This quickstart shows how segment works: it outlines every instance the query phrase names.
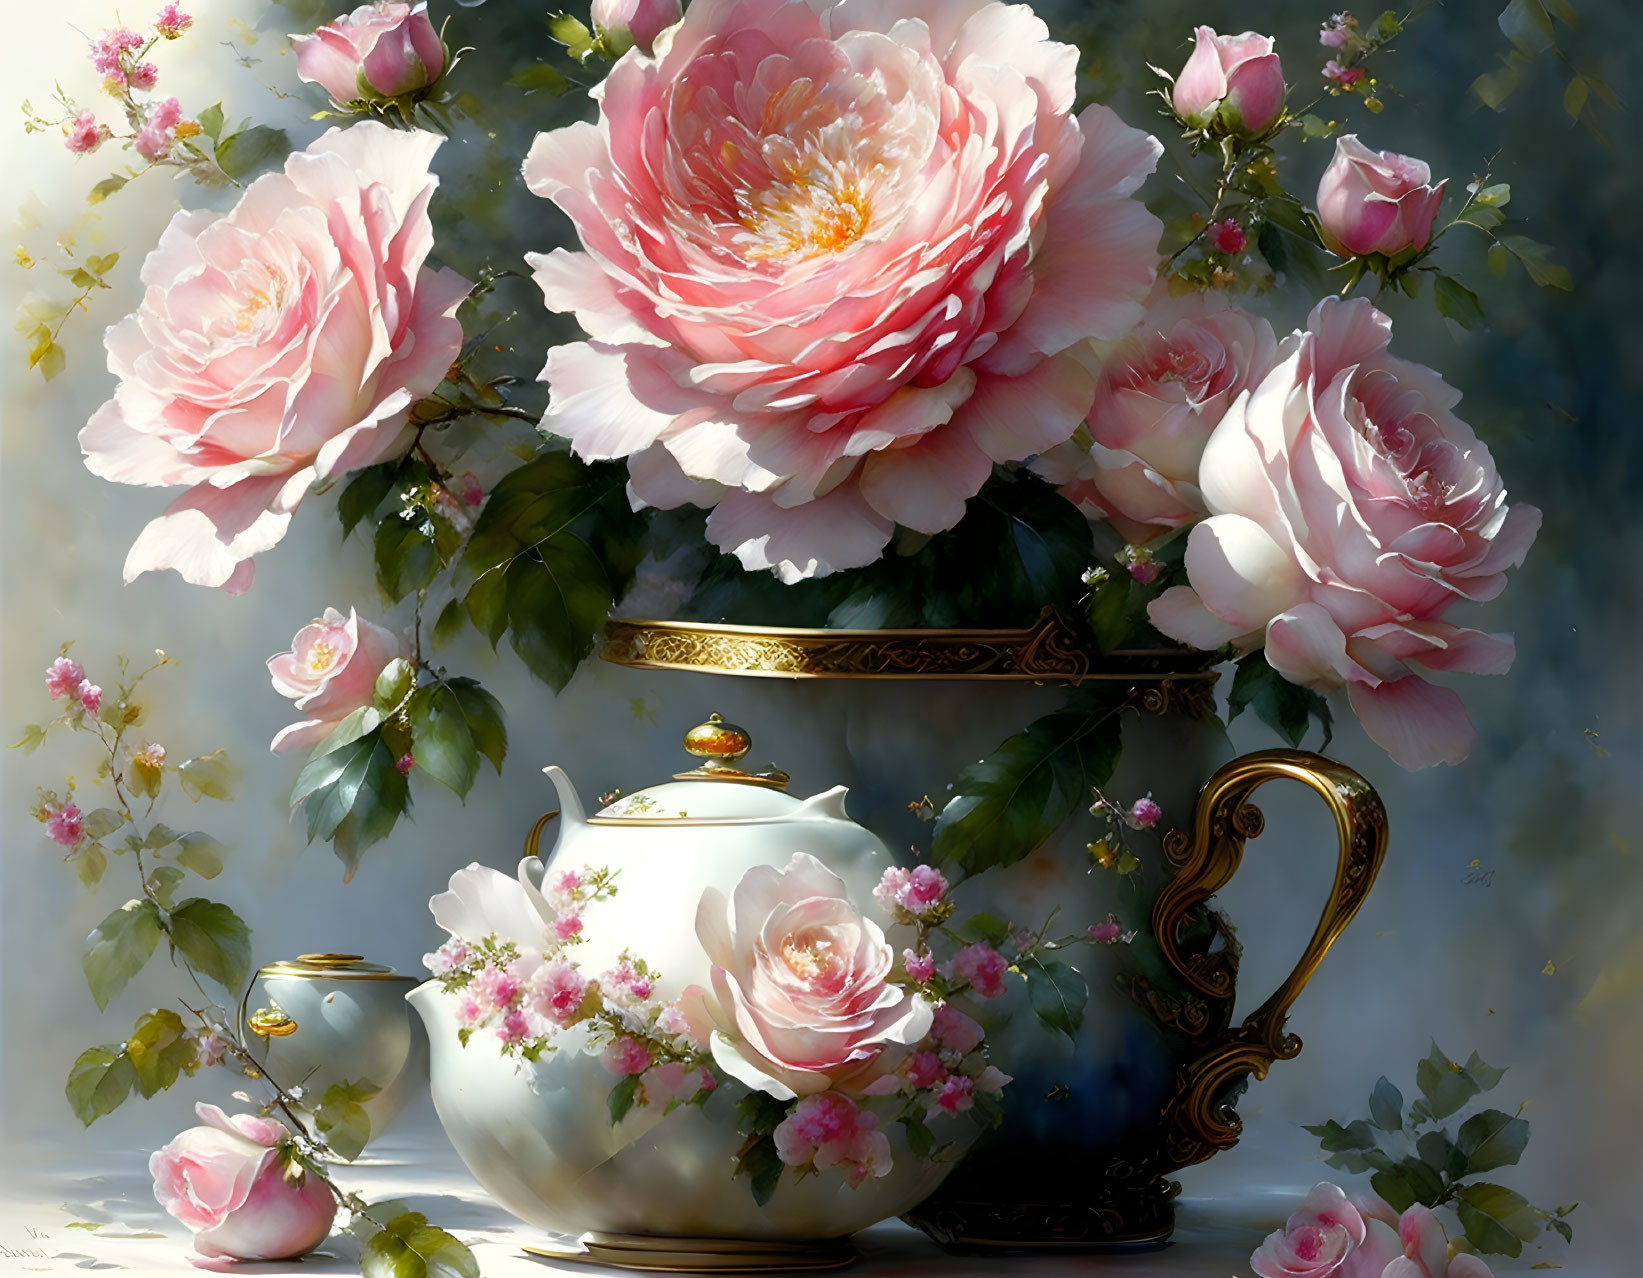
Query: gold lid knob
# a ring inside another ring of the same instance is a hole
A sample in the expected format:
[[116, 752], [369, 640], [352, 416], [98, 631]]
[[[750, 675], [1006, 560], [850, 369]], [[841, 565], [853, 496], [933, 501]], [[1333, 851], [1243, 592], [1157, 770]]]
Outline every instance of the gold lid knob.
[[691, 754], [709, 761], [709, 767], [713, 763], [729, 764], [739, 760], [751, 750], [752, 738], [746, 730], [736, 725], [725, 722], [718, 713], [712, 713], [707, 722], [694, 727], [683, 738], [684, 749]]

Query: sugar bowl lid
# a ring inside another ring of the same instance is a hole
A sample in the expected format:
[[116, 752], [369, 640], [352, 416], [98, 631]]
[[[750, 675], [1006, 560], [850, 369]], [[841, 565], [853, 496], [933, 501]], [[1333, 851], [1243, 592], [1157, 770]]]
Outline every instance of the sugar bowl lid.
[[366, 961], [361, 955], [333, 952], [303, 953], [295, 959], [278, 961], [260, 968], [258, 977], [291, 977], [314, 980], [380, 980], [414, 982], [414, 978], [400, 975], [390, 967]]
[[786, 793], [790, 775], [772, 765], [755, 771], [741, 765], [752, 746], [752, 737], [745, 729], [727, 722], [716, 713], [684, 735], [683, 748], [700, 762], [693, 768], [674, 774], [674, 780], [645, 788], [610, 802], [588, 820], [594, 823], [607, 823], [764, 818], [785, 816], [800, 806], [799, 800]]

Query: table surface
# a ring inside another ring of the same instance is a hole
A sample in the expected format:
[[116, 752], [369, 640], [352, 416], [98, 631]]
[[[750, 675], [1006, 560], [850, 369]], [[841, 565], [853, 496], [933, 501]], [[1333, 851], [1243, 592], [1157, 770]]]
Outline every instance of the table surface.
[[[189, 1246], [189, 1232], [157, 1206], [146, 1169], [147, 1150], [110, 1150], [93, 1166], [53, 1160], [48, 1151], [11, 1149], [4, 1160], [11, 1184], [0, 1195], [0, 1274], [64, 1274], [110, 1270], [145, 1276], [188, 1273], [204, 1267]], [[1254, 1150], [1246, 1152], [1240, 1177], [1214, 1178], [1226, 1188], [1213, 1196], [1189, 1192], [1178, 1201], [1177, 1229], [1172, 1243], [1149, 1251], [1077, 1256], [950, 1258], [920, 1233], [898, 1222], [885, 1222], [855, 1236], [861, 1261], [844, 1272], [853, 1275], [1031, 1275], [1044, 1278], [1093, 1273], [1122, 1278], [1240, 1278], [1249, 1274], [1250, 1251], [1298, 1202], [1295, 1183], [1317, 1179], [1314, 1168], [1262, 1168]], [[457, 1235], [472, 1248], [485, 1278], [542, 1278], [547, 1274], [617, 1275], [622, 1269], [528, 1256], [524, 1246], [566, 1246], [574, 1243], [523, 1225], [489, 1200], [464, 1168], [428, 1113], [385, 1134], [364, 1159], [345, 1169], [342, 1182], [374, 1201], [393, 1197]], [[357, 1275], [358, 1246], [350, 1236], [338, 1233], [316, 1252], [298, 1261], [210, 1266], [245, 1275]], [[1559, 1278], [1598, 1278], [1599, 1270], [1568, 1263]]]

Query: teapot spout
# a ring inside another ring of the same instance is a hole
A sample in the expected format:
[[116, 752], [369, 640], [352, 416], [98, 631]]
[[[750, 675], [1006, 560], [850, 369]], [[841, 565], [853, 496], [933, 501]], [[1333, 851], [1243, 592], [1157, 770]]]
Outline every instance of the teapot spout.
[[845, 800], [849, 789], [844, 786], [837, 786], [829, 790], [813, 796], [802, 802], [798, 808], [791, 810], [791, 820], [831, 819], [845, 821], [850, 820], [845, 808]]
[[564, 771], [555, 765], [550, 765], [542, 769], [556, 789], [560, 804], [560, 821], [566, 824], [584, 824], [586, 820], [585, 809], [572, 783]]

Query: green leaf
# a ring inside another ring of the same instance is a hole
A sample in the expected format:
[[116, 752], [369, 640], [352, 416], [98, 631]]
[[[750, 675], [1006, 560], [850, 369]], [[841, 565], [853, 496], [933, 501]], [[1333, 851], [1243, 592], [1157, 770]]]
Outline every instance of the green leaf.
[[412, 748], [418, 766], [461, 797], [465, 797], [478, 773], [480, 755], [461, 702], [453, 689], [443, 683], [432, 683], [419, 688], [411, 698], [408, 710], [412, 733]]
[[506, 571], [507, 605], [510, 642], [531, 673], [558, 692], [564, 688], [583, 659], [588, 655], [614, 598], [602, 566], [587, 545], [569, 534], [560, 534], [541, 547], [542, 560], [520, 557]]
[[607, 1095], [607, 1106], [612, 1125], [619, 1124], [627, 1115], [635, 1103], [637, 1090], [641, 1076], [637, 1074], [625, 1076]]
[[1555, 43], [1552, 19], [1541, 0], [1512, 0], [1496, 19], [1503, 34], [1526, 55], [1537, 56], [1552, 48]]
[[183, 901], [170, 913], [172, 941], [196, 970], [216, 981], [236, 996], [241, 990], [250, 971], [251, 949], [249, 928], [229, 906], [197, 897]]
[[315, 1127], [333, 1153], [347, 1161], [357, 1159], [370, 1139], [371, 1127], [369, 1117], [361, 1102], [372, 1099], [380, 1089], [369, 1081], [354, 1082], [345, 1080], [328, 1086], [315, 1112]]
[[401, 657], [388, 662], [376, 679], [373, 692], [373, 706], [384, 715], [390, 715], [401, 707], [416, 687], [416, 666], [408, 659]]
[[508, 747], [508, 740], [503, 709], [499, 701], [474, 680], [463, 676], [448, 681], [447, 685], [455, 694], [465, 716], [476, 747], [484, 758], [488, 759], [499, 775]]
[[461, 599], [453, 598], [443, 606], [435, 621], [432, 630], [432, 643], [437, 650], [447, 646], [461, 630], [466, 620], [466, 614]]
[[1534, 283], [1542, 287], [1571, 291], [1573, 287], [1572, 277], [1568, 269], [1550, 261], [1550, 247], [1523, 236], [1504, 236], [1499, 239], [1499, 244], [1515, 257]]
[[508, 626], [506, 576], [504, 569], [494, 569], [477, 579], [464, 598], [464, 607], [475, 628], [486, 637], [494, 649], [506, 632]]
[[100, 807], [86, 814], [82, 823], [83, 834], [93, 839], [101, 839], [118, 830], [125, 822], [125, 816], [116, 809], [105, 807]]
[[1520, 1194], [1501, 1186], [1486, 1181], [1459, 1186], [1456, 1191], [1458, 1198], [1455, 1207], [1468, 1240], [1481, 1252], [1500, 1254], [1515, 1258], [1521, 1254], [1523, 1242], [1532, 1240], [1541, 1230], [1541, 1218]]
[[108, 915], [88, 936], [82, 960], [83, 971], [99, 1010], [105, 1010], [110, 999], [121, 990], [144, 965], [152, 954], [163, 930], [159, 913], [153, 902], [145, 898], [131, 900]]
[[1456, 1146], [1466, 1159], [1464, 1175], [1473, 1175], [1500, 1167], [1517, 1164], [1529, 1140], [1530, 1128], [1528, 1122], [1496, 1109], [1487, 1109], [1469, 1118], [1459, 1128]]
[[219, 102], [204, 109], [196, 115], [196, 119], [205, 135], [211, 138], [214, 142], [219, 139], [223, 125], [223, 115], [222, 104]]
[[1380, 1076], [1369, 1099], [1370, 1116], [1374, 1125], [1389, 1133], [1402, 1130], [1402, 1112], [1404, 1103], [1401, 1091], [1384, 1076]]
[[1465, 1072], [1476, 1084], [1480, 1092], [1488, 1091], [1497, 1086], [1507, 1072], [1505, 1068], [1496, 1068], [1487, 1065], [1475, 1050], [1469, 1057], [1464, 1067]]
[[125, 1100], [136, 1081], [135, 1071], [130, 1060], [119, 1045], [110, 1044], [90, 1048], [80, 1054], [71, 1067], [65, 1090], [71, 1108], [82, 1124], [89, 1127], [96, 1118], [110, 1113]]
[[969, 941], [984, 941], [996, 947], [1002, 945], [1010, 935], [1010, 929], [1005, 921], [987, 913], [979, 913], [972, 916], [956, 930]]
[[63, 371], [66, 366], [66, 354], [63, 348], [54, 341], [29, 353], [29, 367], [38, 369], [45, 380], [50, 381]]
[[87, 203], [94, 205], [103, 202], [106, 198], [122, 189], [130, 179], [123, 175], [112, 175], [96, 184], [87, 194]]
[[1303, 1125], [1303, 1129], [1319, 1139], [1321, 1148], [1326, 1152], [1374, 1149], [1377, 1145], [1377, 1139], [1368, 1124], [1359, 1119], [1345, 1128], [1333, 1119], [1321, 1125]]
[[1395, 1211], [1401, 1214], [1418, 1200], [1416, 1192], [1398, 1171], [1381, 1171], [1371, 1177], [1371, 1187]]
[[546, 62], [536, 62], [528, 65], [514, 72], [507, 80], [507, 84], [529, 91], [544, 91], [555, 96], [562, 95], [574, 87], [569, 78]]
[[1563, 99], [1563, 109], [1572, 120], [1578, 120], [1588, 101], [1590, 87], [1584, 76], [1576, 75], [1568, 82]]
[[1332, 724], [1332, 716], [1327, 704], [1318, 693], [1290, 682], [1268, 663], [1262, 651], [1255, 651], [1240, 659], [1235, 668], [1234, 681], [1228, 695], [1228, 722], [1251, 707], [1259, 719], [1273, 729], [1291, 746], [1298, 748], [1306, 734], [1309, 718], [1317, 718], [1323, 727], [1327, 744]]
[[163, 865], [153, 870], [147, 878], [149, 890], [163, 908], [168, 910], [172, 908], [174, 894], [185, 878], [184, 872], [175, 866]]
[[962, 771], [955, 787], [956, 792], [937, 818], [932, 845], [933, 858], [955, 865], [967, 875], [1020, 861], [1048, 838], [1062, 823], [1090, 801], [1091, 788], [1107, 784], [1121, 751], [1121, 727], [1117, 712], [1122, 707], [1124, 692], [1088, 684], [1072, 693], [1066, 707], [1039, 718], [984, 759]]
[[218, 141], [215, 150], [216, 163], [228, 177], [237, 181], [263, 165], [280, 160], [290, 151], [290, 143], [285, 131], [263, 125], [256, 125]]
[[1483, 322], [1483, 311], [1477, 295], [1456, 280], [1449, 276], [1439, 273], [1434, 277], [1434, 298], [1439, 313], [1453, 320], [1468, 330], [1474, 328]]
[[1497, 277], [1504, 276], [1509, 266], [1510, 255], [1503, 245], [1497, 243], [1491, 245], [1487, 255], [1488, 266], [1491, 273]]
[[134, 1070], [137, 1089], [144, 1098], [149, 1098], [173, 1085], [186, 1065], [191, 1066], [194, 1059], [194, 1045], [184, 1037], [185, 1027], [179, 1015], [169, 1009], [155, 1009], [139, 1018], [124, 1048]]
[[1465, 1157], [1455, 1145], [1446, 1131], [1434, 1130], [1423, 1133], [1417, 1141], [1417, 1151], [1422, 1161], [1436, 1172], [1453, 1180], [1458, 1179], [1465, 1174]]
[[337, 511], [345, 539], [360, 522], [372, 517], [393, 489], [400, 470], [400, 463], [395, 461], [364, 468], [355, 474], [338, 496]]
[[934, 1147], [934, 1136], [919, 1113], [913, 1112], [902, 1116], [899, 1121], [904, 1130], [910, 1150], [919, 1159], [929, 1159]]
[[100, 843], [94, 840], [86, 841], [72, 856], [77, 878], [85, 887], [92, 887], [102, 880], [107, 868], [107, 857], [104, 849]]
[[737, 1162], [735, 1176], [748, 1176], [752, 1195], [756, 1205], [763, 1207], [770, 1201], [779, 1182], [784, 1167], [772, 1137], [766, 1136], [746, 1149]]
[[11, 744], [9, 748], [16, 749], [22, 749], [25, 755], [32, 754], [44, 739], [47, 731], [40, 725], [30, 724], [25, 728], [23, 736]]
[[224, 849], [223, 845], [211, 836], [197, 831], [183, 834], [176, 840], [182, 847], [175, 857], [178, 863], [206, 879], [211, 879], [221, 872], [222, 866], [221, 854]]
[[1057, 960], [1042, 961], [1035, 959], [1028, 962], [1024, 968], [1030, 1005], [1042, 1024], [1053, 1031], [1058, 1031], [1073, 1039], [1081, 1026], [1089, 993], [1087, 984], [1079, 973], [1068, 965]]
[[345, 881], [352, 878], [364, 849], [386, 837], [410, 803], [406, 776], [398, 770], [396, 757], [384, 742], [380, 726], [330, 752], [317, 753], [300, 772], [294, 792], [295, 801], [303, 802], [308, 824], [308, 838], [331, 839], [334, 851], [346, 868]]
[[789, 1105], [761, 1091], [751, 1091], [737, 1102], [738, 1133], [749, 1136], [769, 1135], [787, 1117]]
[[157, 822], [150, 829], [147, 835], [143, 838], [141, 846], [143, 850], [159, 850], [169, 847], [179, 839], [178, 833], [166, 824]]
[[237, 772], [228, 760], [225, 750], [220, 749], [209, 754], [192, 758], [179, 765], [177, 772], [186, 794], [197, 801], [201, 796], [221, 801], [232, 800], [233, 786], [237, 779]]
[[1404, 1158], [1398, 1162], [1396, 1169], [1406, 1183], [1414, 1192], [1416, 1200], [1430, 1207], [1436, 1205], [1445, 1192], [1445, 1186], [1440, 1175], [1418, 1158]]
[[389, 1219], [381, 1230], [370, 1237], [361, 1249], [360, 1261], [362, 1278], [480, 1278], [479, 1267], [470, 1250], [450, 1233], [428, 1224], [425, 1216], [416, 1212], [407, 1212]]
[[1101, 651], [1106, 652], [1129, 645], [1148, 633], [1146, 605], [1155, 594], [1139, 583], [1125, 570], [1113, 571], [1104, 569], [1092, 587], [1086, 613], [1095, 642]]
[[1404, 27], [1396, 11], [1392, 10], [1386, 10], [1380, 15], [1375, 25], [1376, 36], [1382, 41], [1388, 40], [1400, 33]]
[[397, 602], [410, 593], [424, 589], [431, 583], [441, 566], [439, 553], [430, 527], [426, 526], [420, 512], [412, 511], [410, 519], [400, 512], [385, 519], [378, 525], [374, 540], [374, 555], [378, 584], [391, 602]]
[[592, 44], [594, 38], [592, 33], [586, 25], [573, 16], [563, 13], [551, 13], [548, 19], [548, 30], [551, 38], [573, 51]]

